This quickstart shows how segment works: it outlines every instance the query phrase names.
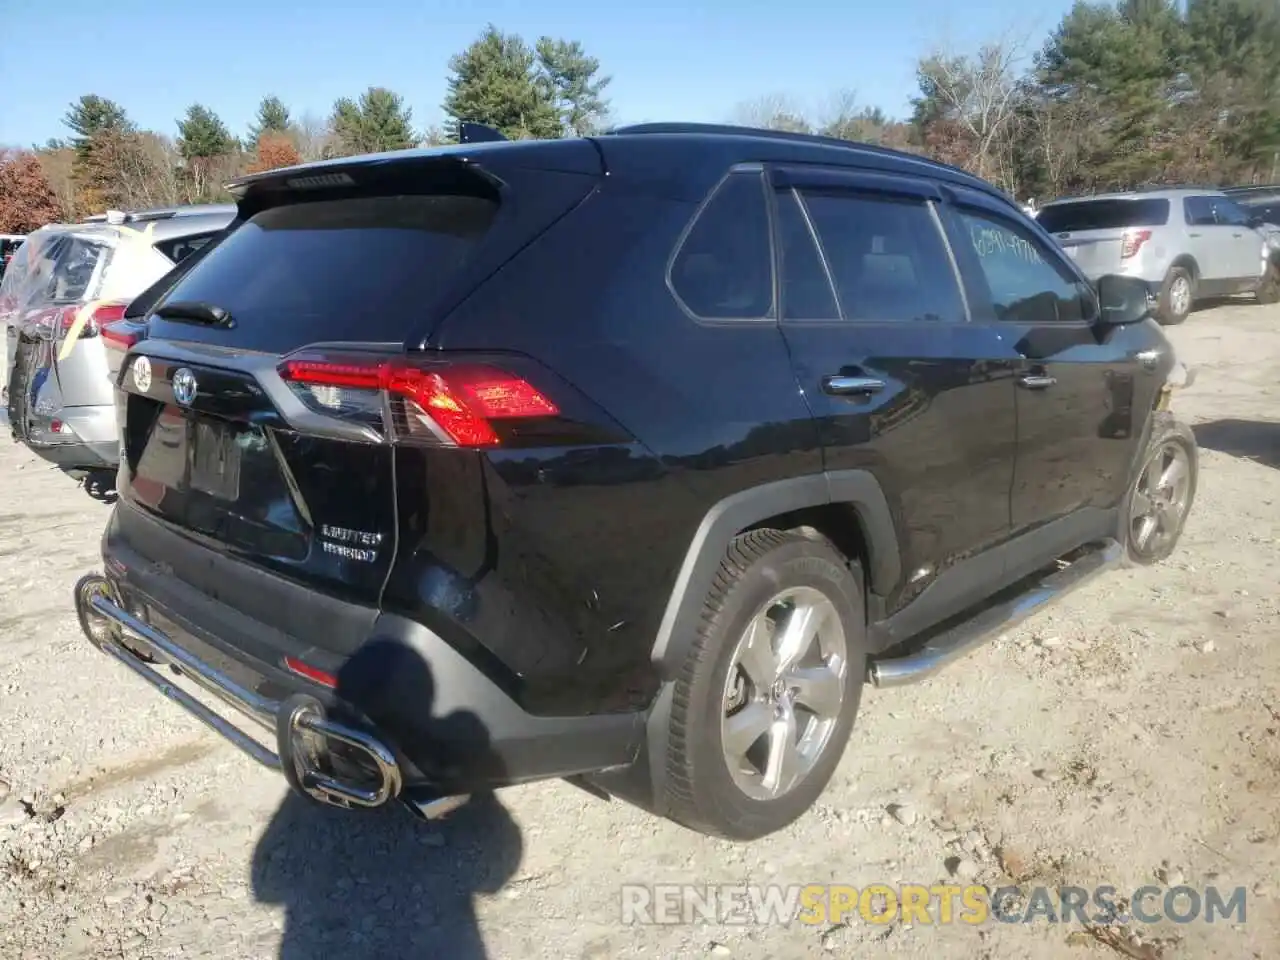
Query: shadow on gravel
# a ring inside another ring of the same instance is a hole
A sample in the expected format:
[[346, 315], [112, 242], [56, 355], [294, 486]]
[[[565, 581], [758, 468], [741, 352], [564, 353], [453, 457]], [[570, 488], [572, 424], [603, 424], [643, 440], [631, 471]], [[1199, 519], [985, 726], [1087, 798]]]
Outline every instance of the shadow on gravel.
[[1192, 425], [1198, 446], [1214, 450], [1244, 459], [1249, 459], [1276, 469], [1280, 469], [1280, 422], [1223, 419]]
[[[484, 960], [487, 954], [473, 904], [475, 895], [496, 893], [517, 871], [524, 849], [518, 826], [494, 794], [474, 796], [468, 804], [439, 821], [425, 824], [397, 804], [379, 811], [349, 812], [321, 806], [291, 792], [272, 818], [254, 854], [251, 883], [256, 901], [284, 906], [285, 916], [279, 957], [284, 960], [446, 957], [450, 960]], [[476, 715], [461, 711], [430, 721], [435, 684], [424, 660], [404, 645], [376, 640], [358, 651], [339, 675], [338, 692], [384, 730], [424, 729], [434, 745], [432, 765], [445, 773], [460, 762], [481, 763], [491, 777], [500, 767], [489, 749], [489, 736]]]

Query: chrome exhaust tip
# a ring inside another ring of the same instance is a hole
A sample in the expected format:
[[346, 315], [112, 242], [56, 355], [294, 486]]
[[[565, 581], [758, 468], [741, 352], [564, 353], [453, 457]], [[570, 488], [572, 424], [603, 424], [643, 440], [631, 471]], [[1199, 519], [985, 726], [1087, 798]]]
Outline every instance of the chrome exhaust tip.
[[107, 617], [94, 608], [93, 600], [102, 598], [115, 605], [120, 606], [118, 593], [112, 582], [102, 575], [94, 573], [83, 576], [74, 587], [73, 600], [80, 626], [86, 638], [97, 648], [105, 651], [108, 645], [123, 641], [123, 631]]
[[[284, 702], [277, 715], [277, 751], [286, 780], [295, 791], [312, 799], [335, 806], [370, 808], [380, 806], [399, 796], [402, 785], [401, 771], [394, 753], [375, 736], [367, 732], [330, 719], [319, 700], [304, 694], [297, 694]], [[329, 757], [332, 744], [362, 758], [372, 775], [371, 782], [362, 783], [335, 773]]]

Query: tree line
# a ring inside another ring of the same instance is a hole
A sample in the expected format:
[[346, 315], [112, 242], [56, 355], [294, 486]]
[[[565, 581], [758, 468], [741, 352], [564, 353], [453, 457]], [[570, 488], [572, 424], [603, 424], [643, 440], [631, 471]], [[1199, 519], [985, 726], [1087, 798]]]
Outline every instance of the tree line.
[[[1267, 0], [1117, 0], [1077, 3], [1038, 45], [1016, 35], [997, 37], [969, 52], [931, 50], [916, 61], [917, 92], [908, 117], [891, 118], [879, 107], [860, 105], [854, 93], [837, 93], [825, 110], [810, 111], [782, 93], [742, 102], [727, 119], [756, 126], [818, 133], [915, 152], [966, 168], [1020, 198], [1061, 196], [1159, 183], [1220, 184], [1280, 180], [1280, 4]], [[246, 135], [237, 138], [207, 104], [193, 104], [177, 122], [177, 136], [137, 128], [121, 105], [91, 93], [79, 99], [63, 118], [71, 136], [28, 151], [8, 151], [0, 157], [0, 232], [20, 232], [53, 219], [77, 217], [107, 209], [225, 200], [223, 183], [234, 175], [317, 159], [445, 143], [455, 138], [458, 120], [490, 124], [511, 139], [586, 135], [606, 127], [611, 113], [606, 93], [611, 79], [577, 41], [543, 37], [533, 43], [489, 25], [469, 47], [449, 60], [443, 127], [418, 128], [402, 96], [379, 86], [336, 102], [327, 116], [296, 115], [278, 97], [265, 96]]]

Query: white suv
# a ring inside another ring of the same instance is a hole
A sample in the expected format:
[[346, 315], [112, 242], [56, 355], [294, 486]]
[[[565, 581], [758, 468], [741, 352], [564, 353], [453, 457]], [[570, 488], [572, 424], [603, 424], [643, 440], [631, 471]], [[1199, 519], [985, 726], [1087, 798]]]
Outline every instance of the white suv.
[[[108, 345], [112, 337], [110, 324], [122, 318], [129, 301], [173, 270], [174, 266], [224, 231], [235, 217], [235, 205], [203, 205], [137, 212], [101, 214], [79, 223], [49, 225], [31, 233], [15, 254], [0, 284], [0, 323], [5, 327], [6, 365], [2, 383], [12, 436], [42, 457], [76, 476], [113, 476], [118, 462], [118, 438]], [[83, 307], [96, 303], [92, 316], [84, 316]]]
[[1280, 301], [1280, 253], [1269, 243], [1258, 220], [1220, 191], [1185, 188], [1118, 193], [1055, 201], [1042, 207], [1036, 218], [1092, 280], [1107, 274], [1121, 274], [1145, 279], [1158, 303], [1158, 319], [1165, 324], [1181, 323], [1198, 300], [1237, 294], [1252, 294], [1265, 304]]

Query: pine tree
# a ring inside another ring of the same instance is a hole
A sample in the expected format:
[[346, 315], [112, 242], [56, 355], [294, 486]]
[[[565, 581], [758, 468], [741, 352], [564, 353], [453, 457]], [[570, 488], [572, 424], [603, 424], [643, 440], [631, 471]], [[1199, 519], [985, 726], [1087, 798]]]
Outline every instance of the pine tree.
[[556, 105], [564, 132], [569, 135], [582, 136], [597, 132], [608, 112], [608, 102], [602, 94], [613, 78], [600, 75], [599, 59], [587, 56], [580, 42], [541, 37], [536, 46], [536, 51], [540, 77], [548, 98]]
[[187, 109], [185, 117], [178, 122], [179, 135], [178, 142], [179, 153], [188, 161], [195, 159], [207, 159], [223, 156], [233, 152], [239, 145], [230, 134], [226, 126], [214, 112], [200, 104], [194, 104]]
[[344, 151], [353, 154], [390, 151], [414, 147], [415, 139], [411, 119], [412, 111], [404, 105], [402, 97], [384, 88], [372, 87], [362, 94], [358, 102], [344, 97], [335, 103], [330, 125]]
[[89, 93], [70, 105], [63, 121], [76, 135], [70, 139], [81, 161], [87, 157], [90, 142], [95, 134], [108, 130], [122, 133], [133, 132], [135, 128], [122, 107], [114, 101]]
[[465, 51], [451, 58], [449, 65], [448, 93], [443, 104], [444, 113], [455, 121], [470, 121], [492, 126], [510, 139], [534, 138], [554, 138], [562, 135], [562, 121], [557, 103], [553, 100], [551, 86], [539, 77], [535, 54], [519, 36], [503, 33], [491, 24]]
[[247, 143], [257, 144], [264, 134], [291, 134], [293, 127], [289, 108], [277, 97], [272, 95], [266, 97], [261, 101], [256, 114], [255, 122], [250, 125]]

